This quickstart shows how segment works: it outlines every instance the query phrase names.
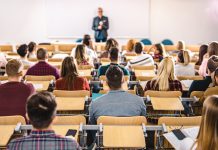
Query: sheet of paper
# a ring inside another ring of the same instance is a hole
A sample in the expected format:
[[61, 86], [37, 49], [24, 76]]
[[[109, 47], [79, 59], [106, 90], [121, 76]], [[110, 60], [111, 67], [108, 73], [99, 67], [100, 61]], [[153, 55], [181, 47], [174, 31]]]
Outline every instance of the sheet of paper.
[[[171, 132], [167, 133], [162, 135], [168, 140], [168, 141], [175, 149], [179, 149], [181, 141], [182, 140], [180, 140]], [[191, 127], [193, 128], [188, 128], [180, 130], [187, 136], [185, 137], [188, 137], [194, 140], [196, 139], [199, 131], [199, 127]]]
[[34, 88], [37, 90], [38, 89], [42, 89], [43, 88], [43, 84], [33, 84]]
[[193, 80], [183, 80], [181, 81], [182, 83], [186, 88], [190, 88], [191, 84], [192, 84]]

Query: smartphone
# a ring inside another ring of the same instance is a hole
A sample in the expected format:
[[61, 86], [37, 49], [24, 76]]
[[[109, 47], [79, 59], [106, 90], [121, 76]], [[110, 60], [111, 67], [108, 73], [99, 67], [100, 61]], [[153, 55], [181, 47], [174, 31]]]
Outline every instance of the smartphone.
[[182, 133], [180, 129], [175, 129], [177, 130], [172, 130], [172, 131], [176, 137], [180, 140], [182, 140], [187, 137]]
[[77, 132], [77, 130], [69, 129], [66, 134], [65, 136], [71, 136], [75, 137], [75, 136]]

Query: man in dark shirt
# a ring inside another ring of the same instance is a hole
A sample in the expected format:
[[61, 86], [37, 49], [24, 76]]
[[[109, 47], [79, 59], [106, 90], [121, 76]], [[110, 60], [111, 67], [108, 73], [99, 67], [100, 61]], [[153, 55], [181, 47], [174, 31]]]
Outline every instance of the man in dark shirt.
[[129, 76], [130, 75], [129, 71], [122, 66], [118, 65], [118, 61], [119, 49], [114, 47], [115, 48], [111, 48], [109, 52], [109, 58], [111, 62], [109, 65], [101, 66], [98, 70], [98, 76], [106, 75], [105, 74], [108, 68], [112, 65], [118, 66], [123, 72], [125, 76]]
[[92, 28], [95, 32], [95, 41], [98, 42], [106, 42], [108, 34], [107, 31], [109, 28], [109, 24], [108, 17], [104, 16], [103, 15], [103, 10], [102, 8], [98, 8], [98, 16], [93, 19], [93, 23]]
[[35, 92], [35, 90], [32, 84], [26, 84], [22, 82], [21, 83], [23, 66], [22, 61], [14, 59], [8, 62], [6, 66], [6, 72], [8, 76], [8, 82], [5, 83], [0, 85], [0, 116], [23, 115], [21, 116], [25, 117], [25, 107], [26, 101], [29, 96]]
[[51, 75], [55, 76], [56, 79], [60, 78], [60, 74], [57, 68], [56, 68], [48, 63], [47, 64], [48, 55], [47, 50], [46, 50], [42, 48], [41, 48], [37, 51], [37, 55], [38, 63], [37, 63], [31, 67], [27, 70], [26, 75], [30, 75], [41, 76]]
[[214, 77], [214, 73], [216, 69], [218, 66], [218, 56], [213, 55], [213, 56], [210, 57], [207, 64], [208, 72], [208, 76], [206, 76], [204, 80], [199, 80], [193, 81], [193, 82], [190, 87], [189, 91], [189, 95], [190, 95], [192, 91], [205, 91], [209, 86], [212, 82], [212, 77]]

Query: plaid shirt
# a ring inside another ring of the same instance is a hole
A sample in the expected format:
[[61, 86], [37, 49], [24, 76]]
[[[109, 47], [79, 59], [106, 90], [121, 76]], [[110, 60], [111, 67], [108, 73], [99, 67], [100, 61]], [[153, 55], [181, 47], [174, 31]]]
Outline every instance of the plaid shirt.
[[[180, 92], [184, 91], [182, 89], [182, 85], [180, 81], [176, 80], [169, 80], [169, 91], [182, 91]], [[158, 91], [159, 87], [158, 84], [155, 88], [155, 82], [157, 81], [153, 80], [151, 80], [147, 82], [145, 89], [145, 91], [149, 90], [153, 90]]]
[[31, 67], [27, 70], [26, 75], [32, 75], [41, 76], [52, 75], [56, 77], [54, 78], [58, 79], [60, 76], [58, 69], [53, 66], [49, 64], [45, 61], [41, 61], [37, 63]]
[[29, 136], [24, 137], [13, 140], [9, 143], [7, 149], [10, 150], [79, 150], [81, 149], [76, 141], [72, 140], [74, 139], [65, 138], [55, 134], [54, 131], [50, 130], [44, 131], [36, 130], [32, 130]]

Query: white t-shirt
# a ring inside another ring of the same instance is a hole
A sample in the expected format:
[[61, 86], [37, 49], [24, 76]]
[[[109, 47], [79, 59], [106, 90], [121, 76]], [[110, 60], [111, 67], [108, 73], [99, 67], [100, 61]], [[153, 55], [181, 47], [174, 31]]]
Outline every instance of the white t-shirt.
[[193, 139], [192, 139], [188, 137], [184, 139], [181, 141], [181, 142], [178, 150], [195, 150], [197, 146], [196, 143], [194, 146], [194, 142]]
[[176, 64], [175, 67], [175, 75], [178, 76], [195, 76], [195, 71], [194, 64], [190, 64], [186, 65], [186, 66], [180, 63], [178, 64]]
[[151, 55], [147, 54], [141, 54], [143, 55], [135, 56], [134, 59], [130, 60], [127, 65], [127, 67], [132, 66], [140, 65], [141, 66], [150, 66], [154, 65], [154, 61]]

